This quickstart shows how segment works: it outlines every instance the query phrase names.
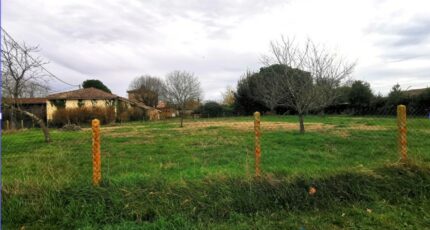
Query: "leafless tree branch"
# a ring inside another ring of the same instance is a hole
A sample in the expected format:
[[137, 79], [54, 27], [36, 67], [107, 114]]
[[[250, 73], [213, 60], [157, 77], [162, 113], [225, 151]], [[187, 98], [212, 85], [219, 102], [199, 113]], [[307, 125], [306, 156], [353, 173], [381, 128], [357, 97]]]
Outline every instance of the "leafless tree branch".
[[166, 86], [166, 93], [167, 99], [170, 103], [174, 105], [180, 110], [181, 116], [181, 128], [183, 125], [183, 118], [184, 114], [183, 114], [186, 104], [194, 100], [198, 100], [202, 97], [202, 92], [198, 78], [191, 73], [184, 71], [174, 71], [167, 75], [165, 84]]

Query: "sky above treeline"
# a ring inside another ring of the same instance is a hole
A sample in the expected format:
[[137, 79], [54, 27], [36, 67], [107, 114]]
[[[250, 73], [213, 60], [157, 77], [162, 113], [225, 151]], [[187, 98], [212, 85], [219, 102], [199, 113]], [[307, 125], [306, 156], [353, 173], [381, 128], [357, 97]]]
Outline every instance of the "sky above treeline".
[[[351, 78], [369, 82], [374, 93], [387, 94], [394, 84], [399, 83], [403, 89], [430, 87], [430, 1], [370, 0], [351, 1], [339, 0], [274, 0], [260, 1], [256, 0], [242, 1], [222, 0], [190, 1], [132, 0], [128, 1], [110, 0], [101, 1], [81, 0], [15, 0], [2, 2], [2, 27], [19, 42], [25, 42], [30, 45], [39, 45], [39, 56], [50, 62], [45, 67], [60, 78], [76, 86], [86, 79], [100, 79], [116, 94], [125, 96], [130, 82], [138, 76], [147, 74], [162, 77], [174, 70], [183, 70], [195, 73], [202, 85], [205, 100], [219, 100], [227, 85], [235, 88], [238, 80], [247, 70], [257, 71], [262, 67], [261, 56], [269, 53], [270, 41], [279, 40], [282, 35], [300, 40], [308, 38], [319, 44], [324, 44], [338, 54], [358, 64]], [[50, 83], [52, 91], [68, 90], [73, 88], [53, 79]]]

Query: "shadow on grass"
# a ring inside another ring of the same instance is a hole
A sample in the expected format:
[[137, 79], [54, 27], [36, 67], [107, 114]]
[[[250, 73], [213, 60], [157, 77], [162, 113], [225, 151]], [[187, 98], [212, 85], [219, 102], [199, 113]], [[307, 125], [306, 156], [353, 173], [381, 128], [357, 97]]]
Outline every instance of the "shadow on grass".
[[[25, 194], [15, 195], [9, 194], [3, 191], [3, 219], [8, 225], [19, 226], [26, 224], [41, 226], [62, 226], [75, 227], [85, 225], [113, 224], [131, 220], [136, 223], [149, 222], [174, 216], [181, 216], [190, 221], [205, 221], [209, 222], [226, 220], [236, 213], [250, 215], [260, 212], [267, 212], [283, 210], [287, 211], [304, 212], [318, 210], [329, 210], [341, 206], [348, 207], [358, 202], [363, 203], [385, 200], [388, 204], [393, 205], [412, 201], [416, 202], [427, 201], [430, 196], [430, 168], [409, 163], [390, 165], [368, 172], [354, 172], [334, 175], [329, 177], [312, 179], [304, 179], [290, 178], [281, 175], [247, 179], [241, 178], [207, 178], [201, 181], [183, 181], [171, 184], [163, 181], [153, 182], [137, 182], [130, 186], [115, 184], [105, 184], [98, 188], [77, 186], [67, 188], [61, 191], [29, 191]], [[310, 186], [316, 187], [316, 192], [313, 196], [307, 192]]]

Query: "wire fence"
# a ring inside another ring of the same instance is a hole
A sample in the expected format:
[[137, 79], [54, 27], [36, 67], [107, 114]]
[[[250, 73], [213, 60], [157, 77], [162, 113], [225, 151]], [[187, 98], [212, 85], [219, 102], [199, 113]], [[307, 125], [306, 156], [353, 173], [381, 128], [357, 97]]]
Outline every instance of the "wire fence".
[[[430, 118], [421, 114], [416, 115], [410, 110], [405, 112], [405, 127], [399, 127], [399, 116], [394, 108], [377, 115], [359, 116], [337, 115], [308, 115], [304, 117], [304, 133], [299, 133], [299, 120], [296, 115], [278, 116], [262, 114], [257, 131], [254, 116], [220, 116], [216, 117], [190, 116], [185, 120], [184, 127], [179, 127], [178, 118], [151, 122], [145, 121], [105, 125], [100, 126], [102, 174], [103, 180], [121, 183], [128, 178], [147, 179], [161, 178], [171, 180], [193, 179], [224, 175], [231, 176], [251, 176], [263, 174], [274, 175], [278, 174], [287, 175], [318, 175], [327, 172], [347, 170], [353, 167], [378, 167], [385, 164], [399, 162], [402, 156], [414, 161], [428, 163], [430, 159], [429, 153], [430, 147]], [[59, 129], [51, 129], [52, 143], [47, 147], [39, 143], [32, 146], [41, 135], [33, 123], [21, 121], [13, 131], [10, 125], [11, 121], [5, 120], [3, 124], [4, 135], [3, 146], [6, 158], [12, 154], [17, 154], [21, 151], [31, 155], [35, 152], [45, 152], [46, 148], [63, 153], [58, 155], [54, 154], [50, 156], [57, 162], [63, 162], [73, 169], [86, 171], [90, 179], [91, 164], [83, 164], [91, 159], [91, 128], [88, 124], [79, 131], [66, 131]], [[26, 147], [15, 148], [18, 142]], [[403, 133], [403, 139], [399, 139], [400, 129]]]
[[202, 218], [225, 220], [234, 213], [244, 215], [266, 212], [316, 210], [322, 210], [337, 205], [367, 208], [376, 200], [381, 199], [391, 205], [428, 196], [428, 172], [414, 165], [423, 165], [428, 168], [430, 160], [430, 118], [401, 108], [383, 114], [367, 116], [331, 115], [305, 115], [304, 120], [304, 134], [299, 131], [299, 120], [297, 115], [270, 115], [257, 113], [253, 116], [199, 117], [187, 117], [182, 128], [178, 118], [155, 121], [140, 121], [103, 125], [96, 121], [76, 129], [50, 129], [51, 142], [46, 144], [40, 128], [28, 128], [2, 131], [2, 196], [5, 216], [10, 223], [51, 223], [55, 225], [78, 226], [77, 220], [84, 216], [91, 218], [92, 223], [121, 223], [126, 220], [138, 224], [154, 221], [157, 217], [166, 218], [179, 214], [190, 220]]

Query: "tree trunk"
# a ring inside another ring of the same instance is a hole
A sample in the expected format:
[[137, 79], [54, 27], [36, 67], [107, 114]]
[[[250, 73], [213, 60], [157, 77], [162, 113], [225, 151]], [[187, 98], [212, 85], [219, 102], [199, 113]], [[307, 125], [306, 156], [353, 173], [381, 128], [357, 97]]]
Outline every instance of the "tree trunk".
[[270, 110], [270, 114], [272, 115], [276, 115], [275, 107], [271, 107]]
[[45, 142], [49, 143], [51, 140], [49, 130], [45, 125], [45, 124], [42, 119], [41, 119], [35, 115], [29, 112], [22, 110], [18, 108], [11, 108], [12, 110], [15, 109], [20, 112], [23, 113], [33, 119], [39, 124], [44, 134], [45, 138]]
[[45, 142], [49, 143], [51, 140], [49, 130], [45, 125], [42, 119], [41, 119], [35, 115], [26, 111], [22, 111], [21, 109], [20, 113], [21, 112], [34, 119], [35, 119], [41, 128], [44, 134], [45, 138]]
[[304, 115], [300, 113], [298, 116], [299, 116], [300, 129], [300, 133], [303, 134], [305, 133], [304, 120]]
[[183, 127], [183, 123], [184, 115], [183, 110], [180, 110], [180, 127]]
[[15, 117], [14, 110], [13, 108], [10, 108], [10, 129], [14, 130], [16, 127], [16, 121]]

